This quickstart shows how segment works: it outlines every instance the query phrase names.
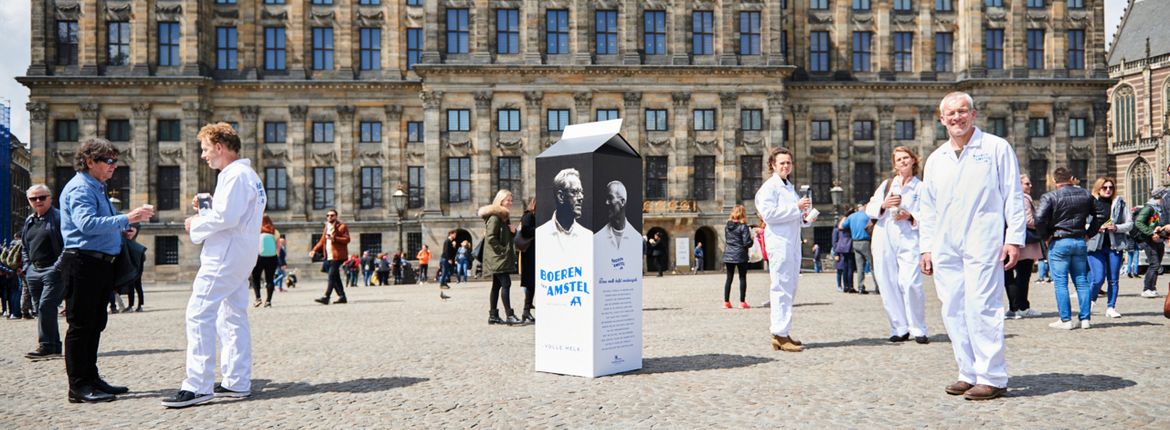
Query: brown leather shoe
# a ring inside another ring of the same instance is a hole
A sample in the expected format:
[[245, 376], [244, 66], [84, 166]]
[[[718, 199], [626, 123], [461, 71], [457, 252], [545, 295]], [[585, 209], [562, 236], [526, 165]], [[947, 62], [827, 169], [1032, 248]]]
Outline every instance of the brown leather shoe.
[[1007, 392], [1007, 387], [998, 387], [982, 384], [978, 384], [964, 393], [964, 398], [968, 400], [988, 400], [1000, 397]]
[[790, 337], [773, 335], [771, 341], [771, 345], [774, 350], [782, 350], [788, 352], [800, 352], [804, 349], [801, 345], [794, 343]]
[[949, 385], [945, 389], [946, 393], [950, 395], [961, 395], [975, 386], [964, 381], [958, 381]]

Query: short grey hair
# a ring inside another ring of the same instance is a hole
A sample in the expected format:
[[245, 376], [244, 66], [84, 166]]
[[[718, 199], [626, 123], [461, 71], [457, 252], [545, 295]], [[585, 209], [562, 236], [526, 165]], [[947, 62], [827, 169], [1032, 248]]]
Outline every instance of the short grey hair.
[[33, 185], [26, 190], [26, 195], [31, 194], [32, 192], [40, 190], [46, 192], [50, 196], [54, 195], [53, 194], [52, 190], [46, 185], [42, 183], [38, 183]]
[[626, 188], [622, 182], [615, 180], [607, 183], [607, 190], [612, 190], [617, 192], [620, 197], [624, 206], [628, 198], [628, 193]]
[[567, 180], [570, 176], [575, 177], [580, 181], [580, 172], [574, 168], [567, 168], [560, 171], [554, 178], [554, 191], [558, 192], [567, 188], [568, 186]]
[[966, 102], [968, 106], [972, 111], [976, 111], [975, 103], [972, 96], [965, 92], [960, 91], [956, 91], [948, 94], [940, 101], [938, 108], [938, 114], [942, 116], [943, 107], [947, 100], [954, 98], [961, 98]]

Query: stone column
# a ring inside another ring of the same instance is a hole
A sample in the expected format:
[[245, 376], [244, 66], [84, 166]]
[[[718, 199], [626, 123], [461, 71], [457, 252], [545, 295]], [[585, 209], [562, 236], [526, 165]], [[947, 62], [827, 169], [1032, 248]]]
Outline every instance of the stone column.
[[98, 15], [98, 1], [80, 2], [81, 12], [78, 25], [79, 29], [78, 34], [78, 63], [81, 75], [98, 75], [98, 69], [97, 65], [98, 57], [99, 42]]
[[471, 61], [475, 64], [488, 64], [492, 62], [492, 53], [489, 46], [489, 39], [495, 36], [491, 24], [494, 21], [493, 12], [488, 0], [474, 0], [474, 5], [470, 12], [471, 16], [470, 18], [472, 27], [470, 36], [471, 40]]
[[1005, 68], [1009, 70], [1012, 78], [1026, 78], [1028, 74], [1026, 59], [1026, 10], [1024, 1], [1011, 1], [1007, 28], [1004, 29], [1004, 50]]
[[590, 48], [594, 42], [592, 31], [596, 28], [594, 10], [589, 0], [575, 0], [570, 14], [575, 16], [570, 22], [572, 30], [570, 44], [570, 49], [573, 54], [573, 63], [580, 65], [587, 65], [592, 63], [592, 56]]
[[[526, 102], [524, 128], [527, 133], [525, 154], [529, 155], [522, 158], [522, 171], [531, 177], [535, 177], [535, 156], [541, 153], [545, 149], [544, 132], [542, 125], [542, 110], [543, 93], [539, 91], [526, 91], [524, 95]], [[536, 196], [535, 181], [524, 181], [525, 191], [525, 196]]]
[[[873, 34], [870, 47], [875, 47], [874, 54], [878, 59], [877, 70], [880, 79], [890, 81], [895, 80], [895, 74], [893, 62], [893, 40], [894, 36], [891, 24], [892, 2], [872, 2], [873, 11], [871, 15], [876, 22], [876, 30]], [[926, 33], [924, 27], [928, 28], [933, 20], [929, 18], [925, 20], [919, 19], [919, 32], [912, 37], [916, 38], [911, 46], [920, 44]], [[926, 54], [925, 50], [914, 49], [913, 59]], [[928, 7], [919, 6], [924, 10]]]
[[[1070, 141], [1068, 125], [1068, 114], [1069, 102], [1058, 101], [1053, 103], [1051, 120], [1052, 121], [1050, 137], [1038, 138], [1028, 146], [1040, 146], [1045, 148], [1049, 152], [1055, 154], [1069, 154], [1070, 145]], [[1059, 163], [1064, 163], [1069, 166], [1067, 155], [1064, 160], [1059, 160]], [[1088, 178], [1080, 178], [1086, 181], [1091, 180]], [[1092, 172], [1092, 170], [1087, 169], [1087, 172]]]
[[738, 109], [738, 93], [728, 91], [720, 93], [720, 105], [724, 127], [722, 127], [721, 156], [722, 171], [721, 181], [722, 187], [717, 191], [717, 195], [721, 197], [723, 205], [723, 213], [729, 213], [734, 207], [738, 199], [737, 192], [739, 179], [739, 169], [737, 169], [737, 158], [736, 154], [737, 140], [737, 127], [726, 127], [727, 124], [734, 124], [735, 113]]
[[262, 172], [263, 150], [263, 145], [262, 138], [259, 131], [263, 126], [257, 122], [259, 117], [260, 107], [253, 105], [239, 107], [243, 121], [240, 121], [238, 133], [241, 140], [241, 146], [240, 157], [251, 157], [253, 166], [258, 172]]
[[[40, 76], [48, 74], [48, 66], [50, 62], [47, 52], [48, 40], [55, 40], [56, 28], [55, 20], [52, 25], [47, 25], [46, 10], [48, 1], [35, 1], [30, 4], [31, 25], [30, 54], [30, 64], [26, 72], [27, 76]], [[55, 57], [51, 63], [56, 64]]]
[[[426, 1], [424, 4], [423, 51], [419, 62], [435, 64], [441, 62], [441, 57], [438, 46], [438, 40], [440, 36], [439, 25], [440, 21], [438, 3], [437, 1]], [[428, 190], [434, 187], [434, 185], [427, 183]], [[428, 196], [427, 201], [427, 206], [430, 207], [430, 199]], [[428, 130], [432, 127], [428, 126]]]
[[835, 176], [840, 179], [845, 190], [845, 203], [853, 203], [854, 189], [854, 183], [850, 174], [853, 170], [853, 165], [848, 161], [852, 159], [851, 145], [852, 139], [850, 117], [852, 106], [847, 104], [835, 105], [836, 123], [836, 131], [834, 136], [837, 148], [838, 160], [841, 160], [836, 167], [837, 171]]
[[290, 144], [288, 153], [290, 164], [286, 169], [287, 178], [289, 186], [289, 208], [292, 221], [305, 221], [311, 219], [311, 205], [308, 201], [311, 195], [309, 191], [309, 178], [311, 174], [310, 167], [307, 162], [306, 125], [308, 106], [302, 105], [293, 105], [288, 107], [290, 118], [287, 128], [287, 137]]
[[893, 141], [895, 130], [894, 105], [890, 104], [878, 105], [879, 116], [878, 129], [877, 170], [880, 177], [885, 176], [885, 172], [892, 170], [892, 163], [891, 158], [893, 150]]
[[307, 75], [306, 70], [308, 66], [307, 62], [312, 59], [306, 56], [311, 54], [306, 51], [306, 44], [311, 42], [311, 33], [308, 34], [306, 21], [308, 2], [300, 1], [291, 1], [287, 7], [288, 15], [286, 31], [286, 68], [287, 76], [292, 79], [305, 79]]
[[[200, 143], [196, 137], [200, 128], [203, 115], [203, 106], [198, 102], [187, 101], [182, 103], [181, 137], [183, 152], [183, 162], [181, 166], [181, 196], [193, 196], [201, 192], [213, 193], [212, 186], [206, 184], [207, 180], [207, 173], [202, 169], [209, 169], [200, 157], [201, 152]], [[192, 209], [189, 205], [179, 204], [184, 216], [194, 214]]]
[[402, 19], [406, 12], [404, 2], [389, 2], [384, 8], [386, 16], [383, 26], [381, 44], [383, 48], [383, 55], [381, 55], [381, 67], [383, 77], [396, 80], [402, 79], [405, 56], [405, 25]]
[[[199, 34], [201, 30], [200, 25], [202, 24], [199, 0], [183, 0], [182, 9], [184, 17], [180, 21], [180, 42], [181, 74], [187, 76], [198, 76], [200, 72], [200, 57]], [[213, 41], [209, 46], [214, 47]]]
[[492, 114], [491, 110], [493, 94], [491, 90], [482, 90], [474, 93], [476, 107], [475, 114], [475, 121], [474, 140], [471, 144], [472, 152], [472, 201], [479, 200], [479, 204], [485, 205], [490, 204], [495, 192], [492, 179], [494, 170], [492, 162], [492, 151], [494, 144], [492, 137]]
[[79, 135], [78, 142], [83, 141], [88, 138], [96, 137], [100, 137], [98, 131], [98, 120], [100, 112], [100, 104], [93, 102], [79, 104], [81, 112], [81, 121], [79, 127]]
[[[441, 189], [443, 185], [441, 181], [441, 171], [442, 155], [440, 151], [440, 111], [443, 95], [443, 91], [425, 91], [420, 94], [424, 109], [424, 165], [428, 167], [425, 171], [425, 196], [424, 215], [441, 215]], [[427, 3], [429, 11], [432, 3]]]
[[641, 152], [642, 117], [641, 106], [640, 102], [642, 97], [642, 92], [631, 91], [623, 93], [623, 103], [624, 111], [622, 112], [623, 124], [623, 129], [622, 134], [627, 137], [629, 143], [632, 144], [637, 151]]
[[398, 214], [392, 208], [393, 204], [389, 197], [401, 186], [406, 191], [406, 167], [401, 132], [402, 126], [401, 122], [402, 106], [391, 104], [384, 107], [386, 122], [383, 128], [382, 165], [386, 167], [383, 172], [384, 203], [381, 218], [387, 219]]
[[934, 105], [927, 105], [918, 106], [919, 126], [918, 140], [919, 144], [919, 154], [929, 154], [931, 149], [935, 147], [937, 140], [935, 135], [936, 129], [939, 119], [936, 113], [937, 107]]
[[243, 2], [239, 6], [239, 14], [240, 18], [237, 22], [238, 72], [247, 79], [254, 80], [258, 77], [257, 69], [262, 68], [263, 42], [263, 27], [259, 25], [261, 2]]
[[[830, 2], [829, 8], [832, 13], [833, 23], [832, 27], [830, 44], [831, 50], [830, 70], [852, 73], [852, 29], [850, 23], [850, 16], [851, 2], [842, 1]], [[871, 38], [871, 48], [875, 45]]]
[[354, 121], [356, 109], [353, 105], [340, 105], [336, 107], [338, 118], [334, 144], [338, 155], [336, 169], [335, 183], [337, 187], [335, 193], [335, 205], [343, 213], [348, 214], [353, 220], [357, 207], [355, 193], [357, 186], [355, 182], [355, 165], [360, 164], [355, 149], [356, 144]]
[[763, 18], [765, 21], [762, 31], [766, 32], [766, 37], [763, 41], [764, 45], [763, 50], [766, 56], [766, 64], [770, 66], [777, 66], [785, 64], [785, 60], [782, 49], [782, 31], [784, 28], [782, 24], [781, 0], [766, 0], [766, 8], [763, 12]]
[[28, 102], [25, 109], [30, 113], [30, 137], [29, 141], [30, 155], [30, 176], [33, 183], [44, 183], [55, 191], [60, 184], [49, 183], [55, 180], [52, 173], [55, 162], [48, 140], [48, 119], [49, 113], [47, 104], [38, 102]]
[[[354, 30], [357, 25], [353, 17], [355, 0], [336, 0], [337, 6], [335, 7], [336, 19], [334, 25], [336, 35], [334, 39], [335, 43], [336, 72], [332, 75], [339, 79], [354, 79], [356, 66], [354, 67], [356, 52], [354, 48], [356, 36]], [[397, 50], [391, 50], [383, 52], [397, 52]]]
[[985, 55], [983, 49], [983, 28], [982, 24], [983, 16], [982, 10], [983, 6], [982, 2], [969, 1], [960, 3], [960, 7], [966, 10], [961, 16], [961, 20], [954, 38], [955, 47], [954, 52], [954, 69], [959, 78], [980, 77], [986, 77]]
[[130, 54], [131, 74], [135, 76], [146, 76], [150, 74], [150, 68], [151, 58], [148, 54], [151, 52], [150, 45], [158, 42], [152, 40], [152, 33], [157, 37], [157, 28], [152, 31], [152, 21], [154, 3], [147, 0], [133, 0], [130, 29], [132, 33]]
[[575, 124], [593, 122], [594, 119], [591, 112], [592, 108], [592, 100], [593, 94], [588, 91], [579, 91], [574, 94], [574, 98], [576, 111], [576, 118]]
[[[809, 106], [802, 104], [795, 104], [791, 107], [793, 115], [793, 132], [790, 138], [789, 148], [799, 157], [811, 159], [811, 143], [808, 142], [809, 136], [805, 126], [808, 124], [808, 114]], [[807, 169], [797, 169], [798, 178], [803, 179], [811, 179], [811, 174], [806, 178], [801, 177], [800, 172]], [[799, 151], [798, 147], [804, 149]]]
[[[151, 186], [157, 176], [157, 163], [153, 159], [154, 151], [151, 150], [150, 133], [151, 104], [147, 103], [137, 103], [132, 106], [132, 118], [131, 122], [132, 138], [131, 148], [134, 160], [131, 169], [131, 195], [127, 197], [131, 208], [138, 207], [144, 204], [151, 204], [158, 205], [155, 187]], [[179, 202], [181, 207], [185, 196], [180, 195]]]
[[1093, 118], [1091, 119], [1093, 132], [1091, 148], [1093, 152], [1094, 160], [1099, 160], [1097, 164], [1097, 175], [1104, 175], [1110, 173], [1110, 167], [1105, 156], [1109, 149], [1107, 140], [1108, 134], [1107, 130], [1109, 103], [1102, 101], [1092, 103]]
[[[784, 106], [788, 98], [786, 90], [769, 92], [767, 100], [768, 106], [768, 118], [769, 142], [767, 147], [772, 147], [785, 146]], [[724, 123], [724, 127], [733, 126], [734, 122], [730, 123]], [[792, 145], [787, 145], [795, 154], [796, 149]]]
[[676, 126], [672, 127], [673, 143], [668, 160], [668, 198], [676, 200], [687, 199], [691, 192], [689, 177], [690, 171], [693, 167], [688, 156], [691, 138], [690, 134], [693, 127], [689, 122], [691, 93], [686, 91], [677, 91], [672, 93], [673, 110], [674, 116], [673, 122]]
[[1006, 139], [1012, 143], [1023, 166], [1027, 166], [1030, 161], [1027, 148], [1032, 145], [1032, 139], [1028, 137], [1027, 131], [1027, 127], [1029, 103], [1019, 101], [1009, 103], [1012, 112], [1011, 125], [1011, 138]]
[[734, 65], [738, 64], [738, 58], [735, 46], [736, 39], [732, 36], [738, 31], [735, 25], [735, 10], [736, 2], [725, 1], [721, 3], [720, 9], [716, 13], [716, 26], [717, 30], [716, 39], [716, 51], [715, 55], [719, 58], [718, 63], [721, 65]]
[[543, 62], [542, 51], [542, 42], [540, 34], [540, 30], [541, 26], [546, 25], [541, 14], [541, 10], [538, 2], [531, 2], [529, 7], [525, 7], [519, 12], [525, 15], [522, 19], [521, 26], [521, 31], [523, 59], [525, 64], [540, 64]]
[[624, 24], [619, 25], [622, 36], [622, 44], [621, 48], [622, 64], [629, 65], [634, 65], [641, 64], [641, 56], [642, 42], [640, 30], [643, 26], [641, 25], [642, 19], [638, 2], [630, 1], [621, 2], [621, 9], [619, 12], [619, 20], [624, 20]]
[[[690, 64], [690, 57], [687, 48], [686, 39], [690, 33], [691, 28], [687, 27], [687, 22], [689, 10], [686, 6], [681, 7], [668, 7], [667, 14], [667, 20], [672, 28], [668, 29], [668, 52], [671, 57], [671, 64], [676, 65], [685, 65]], [[681, 6], [681, 1], [675, 4]]]

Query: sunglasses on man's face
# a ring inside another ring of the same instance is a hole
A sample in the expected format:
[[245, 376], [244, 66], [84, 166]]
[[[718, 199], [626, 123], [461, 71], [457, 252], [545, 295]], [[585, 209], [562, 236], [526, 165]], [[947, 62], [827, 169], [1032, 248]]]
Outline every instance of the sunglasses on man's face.
[[117, 163], [119, 159], [110, 157], [106, 157], [104, 158], [95, 158], [94, 161], [99, 162], [101, 162], [109, 165], [113, 165]]
[[39, 196], [31, 196], [27, 199], [31, 202], [38, 202], [43, 201], [48, 199], [50, 197], [47, 195], [43, 195]]

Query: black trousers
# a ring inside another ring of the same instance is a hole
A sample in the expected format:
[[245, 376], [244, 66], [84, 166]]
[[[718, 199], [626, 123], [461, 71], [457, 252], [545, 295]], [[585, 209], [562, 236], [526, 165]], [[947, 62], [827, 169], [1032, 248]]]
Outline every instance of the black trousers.
[[138, 299], [137, 304], [140, 308], [144, 303], [143, 286], [142, 288], [141, 275], [139, 278], [134, 282], [132, 291], [128, 295], [128, 308], [132, 308], [135, 307], [135, 294], [137, 294]]
[[1009, 312], [1015, 312], [1030, 309], [1030, 305], [1028, 298], [1031, 272], [1035, 261], [1030, 259], [1026, 260], [1019, 260], [1014, 268], [1005, 271], [1005, 285], [1009, 303]]
[[96, 363], [101, 334], [107, 324], [108, 316], [106, 310], [109, 296], [113, 289], [114, 265], [90, 256], [67, 253], [61, 256], [60, 268], [62, 285], [64, 289], [67, 311], [66, 318], [68, 327], [64, 341], [64, 355], [70, 390], [93, 384], [100, 377]]
[[497, 302], [499, 301], [502, 291], [502, 300], [506, 315], [515, 315], [510, 303], [510, 293], [511, 279], [509, 274], [492, 274], [492, 287], [490, 295], [491, 304], [489, 309], [494, 312], [498, 312]]
[[336, 290], [338, 297], [342, 299], [346, 298], [342, 281], [340, 275], [340, 267], [344, 260], [330, 260], [328, 263], [328, 285], [325, 295], [325, 299], [331, 297], [332, 293]]
[[271, 303], [275, 287], [274, 279], [276, 270], [278, 265], [278, 260], [277, 256], [265, 257], [262, 256], [258, 258], [251, 275], [251, 284], [255, 297], [258, 302], [261, 298], [260, 289], [261, 276], [263, 276], [267, 295], [266, 302]]
[[746, 290], [747, 286], [746, 279], [747, 263], [724, 263], [726, 268], [726, 277], [724, 289], [724, 302], [730, 302], [730, 290], [735, 270], [738, 270], [739, 278], [739, 282], [740, 302], [746, 302]]
[[1164, 242], [1148, 242], [1144, 245], [1147, 258], [1148, 267], [1143, 280], [1143, 290], [1148, 290], [1152, 291], [1156, 290], [1157, 279], [1161, 271], [1161, 261], [1163, 257], [1165, 246]]

